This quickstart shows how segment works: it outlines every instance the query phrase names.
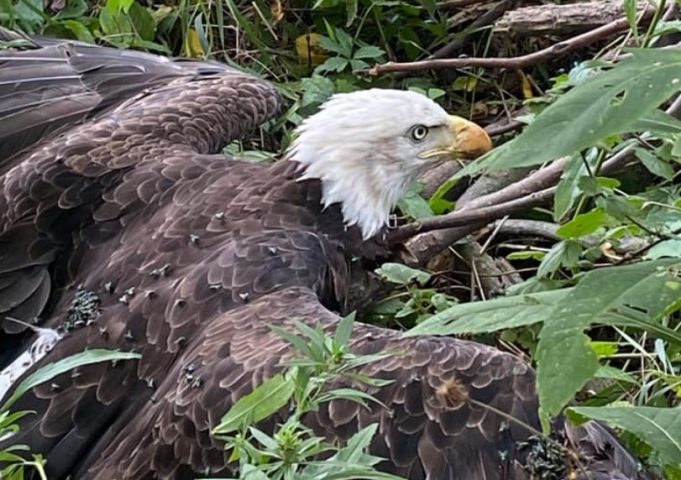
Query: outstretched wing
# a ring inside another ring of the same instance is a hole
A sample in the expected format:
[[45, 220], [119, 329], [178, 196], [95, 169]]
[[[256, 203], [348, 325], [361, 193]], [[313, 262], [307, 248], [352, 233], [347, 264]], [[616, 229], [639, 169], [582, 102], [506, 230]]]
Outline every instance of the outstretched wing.
[[[390, 352], [392, 356], [363, 367], [362, 372], [377, 378], [392, 380], [391, 384], [380, 389], [369, 389], [387, 408], [373, 404], [370, 410], [348, 401], [333, 401], [305, 419], [308, 424], [331, 440], [345, 440], [359, 429], [371, 423], [378, 423], [379, 429], [372, 445], [372, 452], [386, 459], [381, 468], [411, 479], [507, 479], [519, 456], [517, 443], [532, 434], [522, 424], [538, 427], [533, 371], [517, 358], [485, 346], [449, 338], [404, 338], [396, 331], [358, 324], [352, 338], [352, 350], [361, 354]], [[276, 325], [291, 329], [293, 318], [311, 325], [320, 324], [332, 331], [340, 319], [321, 305], [312, 291], [301, 288], [289, 288], [223, 314], [207, 325], [177, 362], [155, 394], [153, 401], [133, 416], [105, 450], [88, 460], [77, 478], [141, 479], [150, 472], [162, 479], [192, 478], [192, 471], [214, 474], [224, 473], [226, 458], [221, 444], [210, 437], [209, 432], [237, 399], [249, 392], [280, 368], [281, 361], [292, 356], [292, 347], [272, 333], [267, 325]], [[262, 427], [271, 430], [274, 419]]]
[[[55, 286], [68, 281], [69, 258], [75, 239], [85, 231], [119, 233], [134, 214], [151, 204], [159, 205], [165, 193], [180, 181], [185, 183], [215, 166], [222, 157], [209, 158], [232, 140], [240, 137], [276, 113], [280, 104], [279, 96], [271, 84], [225, 67], [194, 63], [173, 63], [161, 57], [78, 44], [74, 46], [57, 43], [35, 50], [0, 53], [0, 83], [4, 81], [14, 94], [0, 97], [0, 144], [12, 158], [0, 165], [0, 365], [10, 357], [12, 341], [4, 333], [21, 333], [26, 327], [12, 319], [32, 323], [44, 314]], [[67, 131], [46, 139], [29, 152], [14, 156], [26, 144], [61, 123], [72, 125]], [[73, 121], [94, 113], [95, 117], [74, 126]], [[78, 107], [74, 102], [79, 96], [86, 100]], [[5, 144], [4, 137], [12, 138], [15, 143]]]
[[174, 61], [164, 57], [141, 52], [101, 47], [81, 42], [51, 39], [29, 38], [0, 27], [0, 41], [10, 42], [16, 48], [0, 50], [0, 135], [0, 167], [7, 166], [11, 158], [50, 134], [62, 131], [87, 118], [94, 117], [144, 91], [178, 78], [195, 78], [206, 75], [223, 74], [236, 71], [225, 65], [182, 60]]

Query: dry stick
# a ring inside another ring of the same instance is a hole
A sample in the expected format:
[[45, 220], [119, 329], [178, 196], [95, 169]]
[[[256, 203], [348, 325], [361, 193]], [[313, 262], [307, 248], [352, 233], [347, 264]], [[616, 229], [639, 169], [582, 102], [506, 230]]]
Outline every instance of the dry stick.
[[554, 195], [556, 187], [551, 187], [522, 197], [498, 204], [485, 207], [461, 210], [439, 217], [433, 217], [409, 223], [389, 233], [388, 242], [392, 244], [399, 243], [419, 233], [435, 230], [492, 221], [504, 215], [511, 214], [535, 206], [542, 204]]
[[438, 3], [437, 6], [438, 8], [449, 9], [454, 9], [461, 8], [466, 6], [484, 2], [488, 0], [447, 0]]
[[[521, 56], [505, 58], [482, 58], [478, 57], [447, 59], [436, 59], [411, 62], [390, 62], [372, 67], [366, 72], [373, 76], [397, 72], [410, 72], [439, 69], [448, 69], [470, 67], [521, 69], [543, 62], [551, 60], [558, 56], [583, 48], [629, 28], [629, 22], [625, 17], [590, 31], [560, 42], [541, 50]], [[642, 20], [653, 14], [654, 9], [648, 8], [642, 15]]]

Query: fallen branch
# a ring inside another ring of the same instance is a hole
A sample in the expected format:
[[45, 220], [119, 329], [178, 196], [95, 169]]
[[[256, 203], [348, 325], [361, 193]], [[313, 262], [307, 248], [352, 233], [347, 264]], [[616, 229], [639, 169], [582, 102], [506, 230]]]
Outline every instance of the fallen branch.
[[[574, 34], [594, 29], [619, 19], [625, 15], [624, 7], [621, 0], [603, 0], [599, 1], [563, 4], [549, 4], [534, 5], [507, 11], [494, 25], [493, 33], [514, 34], [527, 36], [534, 35], [559, 35]], [[644, 6], [639, 4], [639, 11], [643, 10]]]
[[[554, 59], [558, 56], [564, 55], [570, 52], [584, 48], [628, 29], [630, 25], [625, 17], [590, 31], [560, 42], [539, 51], [517, 57], [499, 58], [482, 58], [478, 57], [447, 59], [435, 59], [410, 62], [390, 62], [374, 66], [366, 72], [370, 75], [375, 76], [397, 72], [412, 72], [428, 70], [462, 68], [467, 67], [523, 69], [536, 64]], [[654, 13], [654, 9], [649, 8], [642, 12], [641, 18], [646, 19]]]
[[486, 223], [502, 216], [510, 214], [543, 204], [552, 198], [557, 187], [552, 187], [547, 189], [535, 192], [517, 199], [486, 207], [466, 209], [453, 212], [442, 216], [423, 219], [402, 226], [392, 231], [388, 236], [388, 243], [392, 245], [399, 243], [417, 234], [429, 231], [474, 224]]

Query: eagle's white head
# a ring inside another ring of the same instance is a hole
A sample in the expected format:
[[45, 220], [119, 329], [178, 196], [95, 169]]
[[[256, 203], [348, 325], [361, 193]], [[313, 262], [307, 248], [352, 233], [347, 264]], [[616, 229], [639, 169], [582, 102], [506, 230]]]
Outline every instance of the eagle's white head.
[[304, 120], [297, 130], [297, 136], [287, 153], [287, 158], [300, 163], [303, 170], [302, 179], [316, 178], [322, 181], [322, 202], [325, 206], [340, 203], [346, 225], [358, 225], [365, 240], [373, 236], [389, 221], [390, 214], [397, 202], [421, 173], [443, 159], [470, 158], [486, 152], [491, 148], [491, 142], [485, 131], [477, 125], [462, 118], [448, 115], [437, 103], [416, 92], [384, 89], [372, 89], [335, 95], [316, 114]]

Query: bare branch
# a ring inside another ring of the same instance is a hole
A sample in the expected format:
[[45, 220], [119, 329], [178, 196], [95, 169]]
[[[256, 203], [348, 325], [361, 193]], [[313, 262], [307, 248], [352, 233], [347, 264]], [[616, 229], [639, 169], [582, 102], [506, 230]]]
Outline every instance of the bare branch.
[[[590, 31], [560, 42], [539, 51], [517, 57], [501, 58], [482, 58], [478, 57], [447, 59], [435, 59], [402, 63], [390, 62], [372, 67], [367, 73], [374, 76], [397, 72], [411, 72], [427, 70], [462, 68], [467, 67], [522, 69], [543, 62], [551, 60], [557, 57], [588, 46], [628, 29], [629, 25], [627, 18], [622, 18]], [[642, 15], [643, 20], [650, 17], [655, 10], [649, 7]]]

